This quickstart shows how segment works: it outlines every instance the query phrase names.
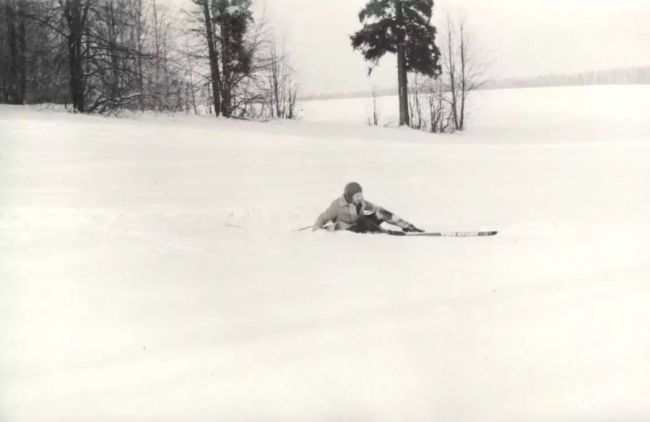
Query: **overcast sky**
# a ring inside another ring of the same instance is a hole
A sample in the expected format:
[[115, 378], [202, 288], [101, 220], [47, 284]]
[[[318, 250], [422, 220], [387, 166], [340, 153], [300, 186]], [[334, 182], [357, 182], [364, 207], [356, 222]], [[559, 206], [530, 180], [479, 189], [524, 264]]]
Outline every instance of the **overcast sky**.
[[[575, 72], [621, 67], [650, 65], [650, 0], [434, 0], [434, 24], [441, 25], [447, 12], [453, 15], [463, 14], [484, 60], [489, 63], [489, 76], [495, 78], [535, 76], [542, 74]], [[284, 40], [294, 66], [297, 70], [302, 92], [308, 94], [357, 91], [367, 89], [370, 85], [367, 75], [367, 65], [358, 52], [351, 50], [349, 36], [360, 28], [357, 15], [365, 0], [255, 0], [257, 13], [265, 9], [266, 19]], [[393, 58], [386, 56], [373, 74], [373, 82], [380, 87], [395, 87], [396, 72]], [[175, 0], [181, 3], [190, 0]]]

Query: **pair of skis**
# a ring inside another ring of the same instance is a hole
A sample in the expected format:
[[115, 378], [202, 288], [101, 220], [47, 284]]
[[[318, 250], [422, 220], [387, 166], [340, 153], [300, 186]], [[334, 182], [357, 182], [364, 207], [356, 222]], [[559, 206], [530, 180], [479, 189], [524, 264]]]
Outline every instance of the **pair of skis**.
[[460, 231], [438, 232], [406, 232], [390, 230], [385, 230], [387, 231], [379, 232], [384, 234], [393, 235], [407, 237], [479, 237], [494, 236], [499, 232], [495, 231]]
[[[485, 237], [497, 235], [498, 231], [456, 231], [434, 232], [406, 232], [395, 230], [385, 230], [378, 233], [406, 237]], [[301, 231], [311, 229], [313, 226], [307, 226], [298, 229], [295, 231]]]

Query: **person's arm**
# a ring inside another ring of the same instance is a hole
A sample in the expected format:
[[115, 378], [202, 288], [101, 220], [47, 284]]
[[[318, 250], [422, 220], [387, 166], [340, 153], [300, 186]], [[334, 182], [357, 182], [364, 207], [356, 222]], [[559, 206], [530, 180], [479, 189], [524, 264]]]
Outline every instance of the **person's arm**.
[[337, 215], [337, 205], [338, 207], [337, 201], [334, 201], [323, 213], [319, 215], [314, 224], [312, 228], [313, 231], [323, 228], [324, 225], [331, 221], [335, 219]]

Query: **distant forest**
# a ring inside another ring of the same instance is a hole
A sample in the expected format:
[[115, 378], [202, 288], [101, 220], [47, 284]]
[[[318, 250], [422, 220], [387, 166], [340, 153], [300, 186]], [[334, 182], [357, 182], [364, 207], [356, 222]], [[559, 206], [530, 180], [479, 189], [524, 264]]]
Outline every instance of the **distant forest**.
[[[621, 68], [598, 71], [591, 71], [569, 74], [552, 74], [529, 78], [516, 78], [494, 79], [488, 80], [480, 89], [499, 89], [533, 87], [572, 86], [616, 84], [620, 85], [635, 84], [650, 84], [650, 66], [642, 67]], [[369, 91], [362, 91], [305, 96], [300, 99], [304, 100], [369, 97], [373, 94]], [[376, 96], [384, 96], [397, 95], [397, 88], [376, 89]]]
[[627, 84], [650, 84], [650, 66], [645, 67], [621, 68], [598, 71], [592, 71], [570, 74], [553, 74], [540, 76], [532, 78], [513, 78], [494, 80], [487, 83], [485, 89], [552, 86], [583, 85]]

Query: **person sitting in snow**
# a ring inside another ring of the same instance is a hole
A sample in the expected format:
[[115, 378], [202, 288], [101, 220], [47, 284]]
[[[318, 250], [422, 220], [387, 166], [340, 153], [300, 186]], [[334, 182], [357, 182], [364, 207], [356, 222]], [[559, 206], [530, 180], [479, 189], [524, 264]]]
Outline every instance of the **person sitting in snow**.
[[[329, 223], [330, 230], [347, 230], [359, 233], [386, 233], [400, 235], [410, 232], [424, 232], [412, 224], [402, 219], [385, 209], [364, 200], [362, 188], [359, 183], [352, 182], [345, 185], [343, 196], [335, 199], [327, 209], [317, 219], [312, 227], [313, 231], [323, 228]], [[386, 230], [380, 225], [384, 222], [394, 225], [402, 229], [402, 231]]]

